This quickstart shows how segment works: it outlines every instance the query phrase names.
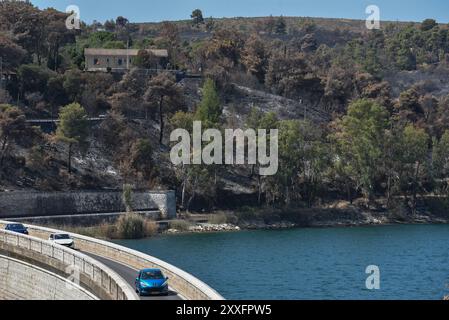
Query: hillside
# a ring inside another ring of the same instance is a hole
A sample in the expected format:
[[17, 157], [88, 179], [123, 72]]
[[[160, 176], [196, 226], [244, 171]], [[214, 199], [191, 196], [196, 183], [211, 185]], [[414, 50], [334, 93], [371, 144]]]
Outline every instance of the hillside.
[[[118, 189], [127, 183], [138, 189], [176, 189], [180, 209], [201, 211], [248, 205], [273, 207], [318, 206], [328, 202], [361, 198], [364, 205], [377, 205], [390, 209], [399, 207], [410, 213], [416, 212], [419, 197], [431, 194], [446, 196], [449, 171], [449, 27], [430, 19], [417, 23], [383, 22], [381, 30], [366, 30], [364, 21], [292, 17], [277, 17], [214, 19], [205, 18], [171, 22], [136, 24], [120, 16], [114, 21], [82, 26], [81, 30], [68, 30], [65, 26], [66, 14], [51, 9], [40, 10], [25, 2], [3, 1], [0, 5], [0, 54], [3, 58], [4, 79], [0, 92], [0, 190], [51, 190]], [[191, 132], [193, 121], [201, 121], [206, 127], [220, 129], [279, 129], [279, 169], [274, 176], [259, 176], [260, 165], [174, 165], [170, 160], [170, 133], [181, 128]], [[129, 68], [121, 71], [89, 72], [86, 68], [84, 48], [124, 49], [128, 46], [137, 49]], [[51, 130], [30, 125], [32, 119], [58, 119], [57, 126]], [[169, 58], [158, 60], [146, 49], [167, 49]]]

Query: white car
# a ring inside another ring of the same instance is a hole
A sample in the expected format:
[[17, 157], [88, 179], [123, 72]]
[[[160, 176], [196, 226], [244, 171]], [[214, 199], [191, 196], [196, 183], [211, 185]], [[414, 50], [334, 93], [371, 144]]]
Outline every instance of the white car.
[[53, 242], [60, 245], [72, 248], [74, 248], [74, 241], [70, 236], [69, 234], [51, 234], [49, 238], [49, 241]]

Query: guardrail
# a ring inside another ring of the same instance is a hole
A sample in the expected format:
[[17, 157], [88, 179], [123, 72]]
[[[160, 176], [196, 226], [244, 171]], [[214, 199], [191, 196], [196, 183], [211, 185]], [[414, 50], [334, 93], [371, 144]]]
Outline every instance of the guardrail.
[[46, 265], [67, 275], [67, 270], [75, 271], [79, 272], [81, 282], [91, 290], [97, 296], [102, 299], [121, 300], [138, 300], [137, 296], [131, 287], [117, 274], [109, 268], [96, 260], [76, 251], [47, 241], [40, 238], [14, 233], [4, 230], [0, 230], [0, 249], [27, 258], [39, 264]]
[[[138, 270], [148, 268], [160, 268], [170, 279], [170, 286], [179, 294], [184, 298], [188, 300], [225, 300], [220, 294], [205, 283], [188, 273], [170, 264], [149, 255], [118, 245], [109, 242], [88, 237], [77, 234], [69, 233], [75, 241], [76, 247], [85, 252], [95, 254], [128, 266]], [[58, 230], [30, 225], [26, 225], [30, 233], [36, 237], [47, 239], [50, 234], [57, 233], [66, 232]], [[7, 223], [4, 221], [0, 221], [0, 227]]]

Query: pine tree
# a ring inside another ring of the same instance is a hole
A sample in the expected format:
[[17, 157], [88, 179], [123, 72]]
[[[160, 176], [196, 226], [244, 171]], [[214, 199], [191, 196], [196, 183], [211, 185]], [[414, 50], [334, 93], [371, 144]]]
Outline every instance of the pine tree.
[[205, 126], [211, 125], [218, 124], [222, 113], [222, 109], [219, 96], [214, 82], [212, 79], [207, 79], [203, 87], [203, 96], [200, 104], [197, 110], [197, 118], [202, 121]]
[[78, 145], [86, 143], [88, 135], [88, 126], [87, 115], [85, 110], [82, 106], [77, 103], [72, 103], [62, 108], [59, 115], [59, 122], [56, 133], [56, 139], [67, 144], [69, 149], [68, 154], [68, 169], [70, 174], [72, 172], [71, 159], [72, 159], [73, 147], [74, 145]]

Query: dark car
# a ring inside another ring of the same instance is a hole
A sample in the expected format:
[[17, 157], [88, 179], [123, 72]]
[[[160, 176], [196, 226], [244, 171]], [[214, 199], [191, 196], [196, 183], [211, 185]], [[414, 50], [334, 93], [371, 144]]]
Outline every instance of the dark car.
[[28, 235], [28, 229], [22, 224], [7, 224], [5, 228], [5, 230], [17, 233]]
[[167, 295], [169, 294], [168, 285], [168, 277], [165, 277], [162, 272], [158, 269], [147, 269], [140, 271], [135, 283], [136, 292], [141, 296], [145, 295], [158, 294]]

